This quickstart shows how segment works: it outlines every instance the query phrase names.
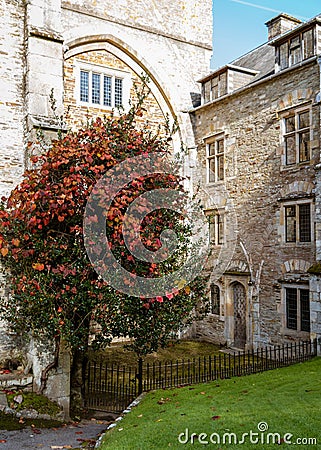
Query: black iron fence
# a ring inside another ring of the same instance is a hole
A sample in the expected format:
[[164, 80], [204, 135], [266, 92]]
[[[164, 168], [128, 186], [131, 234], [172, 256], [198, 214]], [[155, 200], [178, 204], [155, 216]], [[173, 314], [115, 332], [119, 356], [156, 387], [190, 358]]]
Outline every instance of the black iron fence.
[[141, 392], [163, 388], [168, 388], [200, 383], [221, 379], [252, 374], [290, 365], [296, 363], [308, 360], [316, 355], [316, 341], [304, 341], [259, 349], [254, 351], [238, 352], [227, 351], [221, 352], [217, 355], [173, 361], [146, 363], [140, 358], [136, 367], [121, 365], [110, 364], [105, 360], [96, 360], [92, 355], [87, 365], [84, 397], [85, 401], [85, 408], [113, 412], [122, 412]]

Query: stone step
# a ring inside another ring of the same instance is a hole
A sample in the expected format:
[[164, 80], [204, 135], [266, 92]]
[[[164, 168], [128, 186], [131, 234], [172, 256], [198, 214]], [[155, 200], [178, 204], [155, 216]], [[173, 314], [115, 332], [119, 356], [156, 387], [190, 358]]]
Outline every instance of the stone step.
[[32, 385], [33, 381], [33, 377], [32, 375], [28, 375], [12, 373], [10, 374], [6, 374], [0, 375], [0, 390], [3, 389], [11, 388], [15, 387], [19, 388], [20, 387], [25, 387], [29, 385]]

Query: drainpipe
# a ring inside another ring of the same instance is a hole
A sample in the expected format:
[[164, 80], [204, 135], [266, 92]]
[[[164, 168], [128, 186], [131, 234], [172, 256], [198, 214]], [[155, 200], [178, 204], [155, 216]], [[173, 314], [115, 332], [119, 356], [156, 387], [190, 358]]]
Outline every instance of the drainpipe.
[[316, 339], [317, 345], [317, 352], [318, 356], [321, 356], [321, 282], [321, 270], [318, 269], [321, 265], [321, 151], [321, 127], [320, 129], [321, 121], [321, 55], [319, 55], [317, 59], [319, 67], [319, 92], [316, 97], [315, 101], [319, 108], [319, 160], [315, 167], [315, 240], [316, 258], [315, 273], [310, 275], [310, 318], [311, 330], [310, 335], [311, 339]]
[[320, 123], [321, 125], [321, 107], [320, 109], [321, 101], [321, 55], [319, 55], [317, 60], [319, 67], [319, 91], [317, 95], [315, 100], [319, 107], [319, 154], [319, 160], [315, 167], [315, 234], [316, 256], [316, 261], [321, 263], [321, 154], [320, 150], [321, 136]]

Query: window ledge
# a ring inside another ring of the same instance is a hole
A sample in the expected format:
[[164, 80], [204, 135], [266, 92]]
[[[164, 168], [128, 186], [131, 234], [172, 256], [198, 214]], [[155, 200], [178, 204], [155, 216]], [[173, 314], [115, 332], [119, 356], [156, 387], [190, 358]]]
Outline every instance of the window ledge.
[[282, 172], [286, 172], [291, 171], [296, 172], [306, 168], [309, 168], [314, 165], [313, 161], [311, 159], [310, 161], [302, 162], [291, 165], [281, 165], [280, 170]]
[[97, 104], [77, 101], [77, 106], [88, 109], [93, 109], [102, 110], [110, 113], [113, 112], [117, 116], [121, 114], [123, 110], [125, 113], [126, 109], [123, 107], [112, 107], [100, 104]]
[[211, 318], [219, 320], [223, 322], [225, 321], [225, 316], [220, 315], [218, 314], [214, 314], [210, 312], [207, 315], [207, 317], [211, 317]]
[[283, 331], [283, 337], [288, 337], [293, 339], [294, 338], [298, 338], [304, 340], [309, 339], [310, 335], [310, 332], [308, 331], [304, 331], [294, 330], [286, 328], [284, 328]]
[[213, 187], [211, 186], [215, 187], [219, 185], [225, 185], [225, 180], [222, 180], [213, 182], [208, 182], [207, 181], [206, 186], [211, 187]]
[[314, 245], [314, 241], [310, 241], [312, 242], [284, 242], [281, 244], [282, 246], [287, 248], [292, 247], [309, 247], [313, 245]]

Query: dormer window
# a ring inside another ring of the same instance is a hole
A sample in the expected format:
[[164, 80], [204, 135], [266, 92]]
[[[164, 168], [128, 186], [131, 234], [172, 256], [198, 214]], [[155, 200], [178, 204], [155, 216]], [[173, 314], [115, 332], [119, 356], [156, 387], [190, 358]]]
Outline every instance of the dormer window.
[[245, 86], [253, 81], [253, 79], [259, 72], [255, 70], [244, 67], [235, 66], [235, 65], [228, 64], [207, 76], [199, 81], [202, 85], [202, 103], [205, 104], [215, 100]]
[[226, 94], [227, 92], [227, 71], [224, 72], [215, 76], [204, 83], [202, 87], [204, 103], [207, 103], [220, 97]]
[[315, 42], [314, 29], [312, 28], [293, 36], [281, 44], [277, 48], [277, 62], [279, 70], [283, 70], [311, 57], [315, 55]]

